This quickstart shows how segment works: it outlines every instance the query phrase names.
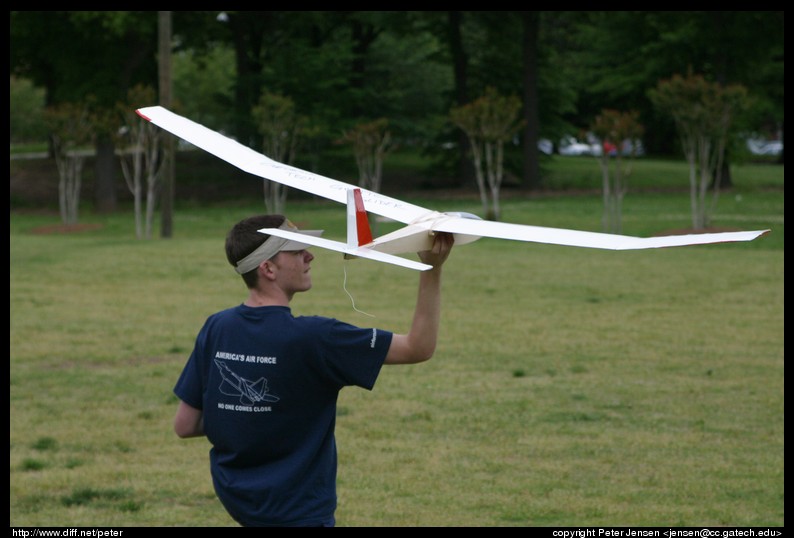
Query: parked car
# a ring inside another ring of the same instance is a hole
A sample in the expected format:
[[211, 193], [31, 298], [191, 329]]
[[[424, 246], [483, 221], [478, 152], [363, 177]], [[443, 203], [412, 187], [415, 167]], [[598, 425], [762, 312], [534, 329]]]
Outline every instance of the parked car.
[[558, 151], [560, 155], [573, 156], [589, 155], [596, 156], [601, 155], [601, 147], [599, 143], [591, 144], [580, 142], [573, 136], [565, 136], [560, 141]]
[[782, 154], [783, 150], [783, 143], [779, 140], [767, 140], [756, 138], [748, 138], [746, 141], [747, 149], [754, 155], [765, 155], [778, 156]]
[[[627, 156], [632, 154], [632, 149], [635, 156], [641, 156], [645, 154], [644, 147], [641, 140], [637, 140], [633, 141], [631, 139], [627, 139], [623, 141], [622, 148], [622, 155]], [[634, 145], [636, 142], [636, 148]]]
[[537, 144], [538, 150], [547, 155], [553, 155], [553, 144], [551, 140], [543, 138], [545, 139], [539, 139]]

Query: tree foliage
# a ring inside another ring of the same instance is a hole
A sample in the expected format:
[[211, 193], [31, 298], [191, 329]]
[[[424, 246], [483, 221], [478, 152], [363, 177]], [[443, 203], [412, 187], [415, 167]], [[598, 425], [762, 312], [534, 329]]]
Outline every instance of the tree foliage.
[[[346, 130], [337, 142], [349, 144], [352, 148], [359, 173], [359, 186], [376, 192], [381, 192], [382, 185], [383, 163], [386, 155], [396, 148], [387, 118], [379, 118], [372, 121], [359, 123]], [[377, 222], [371, 220], [370, 225], [373, 231], [377, 231]]]
[[[31, 79], [46, 90], [46, 105], [84, 102], [90, 95], [92, 109], [97, 114], [106, 117], [115, 113], [115, 104], [124, 98], [128, 89], [139, 83], [155, 85], [157, 73], [156, 54], [156, 12], [138, 11], [13, 11], [11, 15], [11, 73]], [[116, 207], [115, 192], [115, 165], [112, 161], [114, 153], [110, 136], [106, 133], [97, 132], [94, 140], [97, 155], [94, 188], [96, 209], [112, 211]]]
[[[599, 162], [602, 172], [602, 193], [604, 205], [603, 222], [603, 228], [606, 233], [622, 233], [622, 201], [628, 189], [627, 179], [631, 172], [630, 160], [634, 158], [645, 128], [638, 121], [639, 115], [637, 111], [623, 112], [611, 109], [606, 109], [597, 116], [591, 126], [591, 130], [599, 140], [602, 146]], [[624, 156], [629, 158], [629, 162], [624, 161]]]
[[[156, 91], [150, 86], [137, 85], [128, 92], [127, 99], [117, 104], [117, 117], [123, 127], [116, 132], [116, 147], [124, 178], [130, 191], [133, 195], [136, 237], [148, 239], [152, 237], [153, 218], [160, 184], [163, 155], [161, 144], [163, 132], [159, 127], [139, 117], [135, 111], [143, 103], [155, 102]], [[144, 193], [145, 195], [145, 217], [144, 214]]]
[[379, 118], [373, 121], [359, 123], [344, 132], [339, 141], [351, 145], [359, 173], [359, 186], [377, 192], [381, 191], [383, 161], [386, 155], [395, 148], [391, 132], [389, 128], [389, 120], [385, 118]]
[[[263, 141], [263, 153], [276, 161], [286, 164], [292, 164], [299, 148], [304, 139], [312, 135], [308, 118], [297, 113], [294, 101], [290, 98], [282, 95], [271, 93], [262, 93], [258, 104], [253, 110], [253, 117], [259, 133]], [[284, 213], [288, 188], [280, 183], [263, 178], [263, 191], [266, 208], [269, 213], [280, 214]]]
[[[468, 137], [446, 120], [450, 108], [464, 106], [491, 86], [504, 95], [522, 95], [527, 126], [518, 136], [524, 144], [523, 155], [511, 151], [503, 166], [516, 173], [536, 154], [530, 144], [534, 136], [553, 139], [588, 127], [602, 110], [636, 110], [646, 128], [644, 146], [649, 152], [672, 154], [676, 128], [670, 116], [657, 113], [646, 92], [660, 81], [691, 69], [724, 86], [741, 83], [752, 96], [752, 111], [742, 129], [783, 137], [783, 11], [654, 12], [650, 11], [499, 12], [449, 11], [444, 12], [360, 11], [173, 11], [175, 65], [174, 102], [189, 117], [232, 136], [253, 149], [263, 146], [252, 112], [263, 93], [288, 96], [324, 135], [314, 154], [354, 125], [386, 116], [402, 146], [421, 147], [445, 167], [436, 174], [455, 178], [462, 186], [473, 174], [471, 165], [454, 170], [451, 163], [467, 153]], [[97, 107], [111, 110], [135, 84], [157, 85], [157, 12], [13, 11], [11, 15], [11, 75], [30, 80], [45, 91], [45, 103], [77, 102], [93, 93]], [[535, 99], [527, 85], [536, 85]], [[17, 122], [13, 133], [24, 132]], [[527, 107], [537, 105], [537, 115]]]
[[12, 104], [10, 108], [10, 140], [11, 144], [22, 143], [35, 143], [46, 139], [48, 135], [42, 112], [45, 105], [45, 92], [39, 87], [34, 86], [30, 79], [21, 78], [11, 75], [10, 80], [10, 100]]
[[566, 17], [576, 19], [575, 29], [570, 32], [568, 62], [560, 68], [576, 72], [578, 95], [575, 115], [587, 120], [605, 108], [639, 111], [641, 121], [646, 127], [645, 147], [654, 153], [675, 154], [675, 127], [670, 117], [656, 115], [658, 110], [648, 98], [647, 90], [677, 74], [694, 72], [722, 85], [743, 85], [753, 96], [754, 113], [742, 127], [752, 131], [764, 125], [766, 130], [782, 129], [784, 80], [783, 69], [784, 30], [782, 11], [591, 11], [567, 13]]
[[689, 176], [693, 228], [698, 231], [710, 225], [710, 208], [706, 198], [709, 185], [715, 184], [713, 205], [717, 200], [726, 147], [733, 117], [747, 105], [747, 90], [741, 85], [724, 86], [707, 80], [701, 75], [689, 73], [686, 77], [679, 75], [660, 81], [656, 88], [649, 91], [649, 98], [659, 110], [673, 118], [686, 160], [689, 165]]
[[59, 206], [62, 222], [67, 225], [76, 224], [79, 219], [79, 210], [82, 181], [82, 171], [86, 155], [85, 148], [93, 143], [95, 134], [95, 121], [87, 103], [77, 104], [63, 103], [48, 108], [45, 112], [45, 121], [51, 134], [51, 141], [59, 176]]
[[483, 209], [488, 219], [500, 220], [500, 190], [504, 175], [504, 144], [512, 139], [524, 125], [520, 114], [522, 104], [517, 96], [501, 96], [494, 87], [489, 87], [482, 96], [468, 104], [451, 109], [450, 120], [467, 134], [471, 148], [471, 157], [474, 163], [477, 182]]
[[47, 91], [47, 104], [78, 101], [88, 95], [94, 95], [96, 106], [112, 109], [118, 100], [123, 99], [128, 88], [138, 83], [154, 83], [156, 79], [156, 12], [116, 11], [12, 11], [11, 16], [11, 67], [12, 73], [32, 80]]

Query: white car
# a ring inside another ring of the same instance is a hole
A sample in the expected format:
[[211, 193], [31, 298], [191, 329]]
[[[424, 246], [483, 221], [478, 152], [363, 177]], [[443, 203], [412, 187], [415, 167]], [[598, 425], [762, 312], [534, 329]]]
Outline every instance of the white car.
[[539, 139], [537, 144], [539, 151], [547, 155], [553, 155], [553, 144], [551, 140], [543, 138], [544, 139]]
[[778, 156], [782, 154], [783, 150], [783, 143], [779, 140], [766, 140], [755, 138], [751, 138], [746, 141], [747, 149], [754, 155], [767, 155]]
[[560, 155], [573, 156], [589, 155], [593, 156], [597, 156], [601, 155], [601, 145], [596, 143], [592, 144], [579, 142], [577, 139], [572, 136], [565, 136], [560, 141], [558, 151]]

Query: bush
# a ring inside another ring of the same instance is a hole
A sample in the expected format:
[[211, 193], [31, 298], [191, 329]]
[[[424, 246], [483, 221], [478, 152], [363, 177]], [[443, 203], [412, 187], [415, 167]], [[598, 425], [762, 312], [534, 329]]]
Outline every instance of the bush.
[[47, 141], [47, 131], [43, 116], [45, 101], [45, 93], [43, 89], [35, 87], [30, 80], [10, 76], [10, 140], [11, 144]]

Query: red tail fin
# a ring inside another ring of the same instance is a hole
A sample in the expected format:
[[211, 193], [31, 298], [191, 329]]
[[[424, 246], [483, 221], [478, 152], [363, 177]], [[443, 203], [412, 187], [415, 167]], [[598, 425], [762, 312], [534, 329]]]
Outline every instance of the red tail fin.
[[353, 192], [355, 207], [356, 226], [358, 247], [372, 242], [373, 239], [368, 219], [360, 189], [356, 188]]

